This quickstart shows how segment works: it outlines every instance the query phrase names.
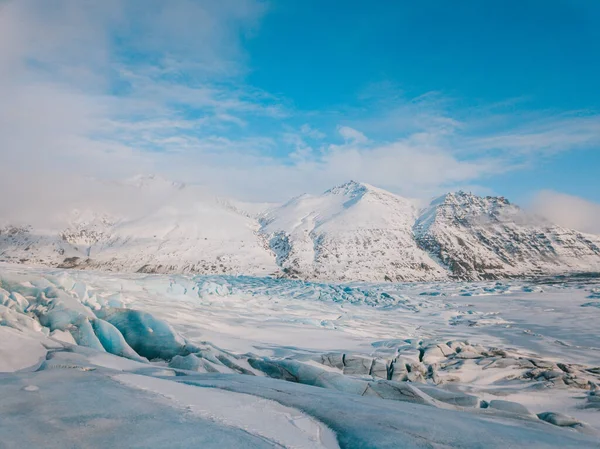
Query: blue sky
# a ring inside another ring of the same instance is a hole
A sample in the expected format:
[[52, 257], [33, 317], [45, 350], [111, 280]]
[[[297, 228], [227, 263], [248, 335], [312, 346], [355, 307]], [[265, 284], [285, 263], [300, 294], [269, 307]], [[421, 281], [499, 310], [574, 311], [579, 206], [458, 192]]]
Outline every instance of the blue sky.
[[600, 67], [596, 57], [600, 49], [600, 3], [592, 1], [465, 1], [451, 2], [444, 0], [416, 2], [388, 1], [374, 2], [346, 1], [292, 0], [274, 3], [262, 21], [260, 29], [246, 44], [252, 71], [248, 79], [251, 84], [293, 99], [300, 109], [320, 109], [331, 105], [354, 103], [358, 93], [371, 83], [386, 81], [396, 83], [413, 96], [432, 91], [441, 91], [460, 97], [465, 103], [496, 102], [526, 96], [530, 107], [574, 109], [596, 107], [600, 101], [597, 83]]
[[[345, 1], [292, 0], [273, 4], [262, 22], [260, 31], [246, 43], [251, 69], [248, 80], [251, 84], [291, 100], [301, 110], [327, 111], [357, 108], [363, 117], [375, 112], [362, 94], [372, 85], [387, 84], [398, 90], [399, 101], [432, 92], [452, 98], [448, 113], [461, 116], [464, 109], [509, 102], [502, 114], [538, 113], [543, 116], [558, 115], [567, 111], [596, 114], [600, 104], [600, 1], [515, 1], [489, 2], [473, 1], [451, 2], [442, 0], [418, 2], [383, 1], [379, 2]], [[540, 159], [525, 170], [488, 178], [483, 185], [511, 197], [525, 198], [533, 191], [540, 189], [557, 189], [600, 202], [600, 147], [597, 140], [590, 146]]]
[[21, 0], [0, 0], [0, 162], [14, 176], [86, 176], [120, 178], [150, 172], [172, 179], [205, 185], [216, 192], [251, 200], [280, 201], [303, 192], [318, 192], [349, 179], [365, 181], [410, 197], [425, 198], [460, 188], [484, 194], [502, 194], [519, 203], [534, 204], [540, 194], [573, 199], [594, 209], [600, 201], [600, 57], [600, 2], [593, 0], [447, 1], [251, 0], [173, 0], [108, 0], [100, 2]]

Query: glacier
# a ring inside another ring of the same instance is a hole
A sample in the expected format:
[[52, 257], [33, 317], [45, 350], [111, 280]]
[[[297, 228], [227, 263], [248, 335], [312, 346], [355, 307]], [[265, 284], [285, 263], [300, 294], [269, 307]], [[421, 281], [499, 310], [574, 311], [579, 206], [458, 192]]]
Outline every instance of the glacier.
[[[453, 447], [600, 447], [600, 355], [598, 325], [600, 309], [586, 306], [600, 288], [600, 280], [593, 277], [550, 277], [532, 280], [406, 283], [329, 283], [251, 276], [131, 274], [40, 268], [0, 264], [0, 440], [5, 447], [69, 447], [84, 443], [89, 447], [193, 447], [284, 447], [331, 448], [448, 446]], [[27, 433], [13, 430], [27, 427]]]

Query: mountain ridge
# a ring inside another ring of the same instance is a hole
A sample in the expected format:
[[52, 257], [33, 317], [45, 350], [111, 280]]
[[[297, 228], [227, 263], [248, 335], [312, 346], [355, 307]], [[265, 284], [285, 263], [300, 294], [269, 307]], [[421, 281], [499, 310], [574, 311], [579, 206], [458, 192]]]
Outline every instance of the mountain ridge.
[[120, 185], [111, 184], [115, 202], [122, 188], [137, 206], [122, 212], [109, 213], [101, 208], [79, 207], [62, 214], [62, 225], [47, 227], [8, 223], [0, 228], [0, 261], [48, 266], [130, 272], [267, 275], [329, 281], [426, 281], [456, 279], [473, 280], [600, 271], [600, 237], [561, 227], [528, 213], [503, 197], [482, 197], [462, 191], [446, 193], [420, 209], [415, 202], [369, 184], [352, 181], [333, 187], [319, 195], [304, 194], [259, 213], [259, 207], [215, 196], [198, 187], [172, 182], [156, 177], [136, 177]]

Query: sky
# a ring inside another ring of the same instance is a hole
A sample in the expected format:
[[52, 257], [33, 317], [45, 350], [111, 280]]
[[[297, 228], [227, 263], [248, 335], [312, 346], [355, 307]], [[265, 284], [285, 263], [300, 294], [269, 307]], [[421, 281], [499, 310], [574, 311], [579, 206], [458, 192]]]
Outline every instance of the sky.
[[574, 226], [600, 233], [600, 57], [600, 2], [593, 0], [414, 1], [271, 0], [0, 0], [0, 158], [2, 191], [47, 201], [55, 185], [68, 185], [75, 178], [120, 179], [151, 172], [172, 180], [202, 185], [218, 193], [251, 201], [282, 201], [304, 192], [317, 193], [349, 179], [366, 182], [408, 197], [427, 199], [450, 190], [465, 189], [479, 194], [502, 195], [563, 222], [579, 217]]

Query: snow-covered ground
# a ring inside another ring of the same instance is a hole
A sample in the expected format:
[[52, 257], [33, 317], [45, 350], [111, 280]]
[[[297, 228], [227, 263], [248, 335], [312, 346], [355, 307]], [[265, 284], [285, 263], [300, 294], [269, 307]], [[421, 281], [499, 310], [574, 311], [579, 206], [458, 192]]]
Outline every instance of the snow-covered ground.
[[600, 280], [592, 278], [463, 283], [366, 284], [326, 284], [256, 277], [117, 274], [0, 265], [0, 447], [265, 447], [308, 448], [367, 447], [600, 447]]

